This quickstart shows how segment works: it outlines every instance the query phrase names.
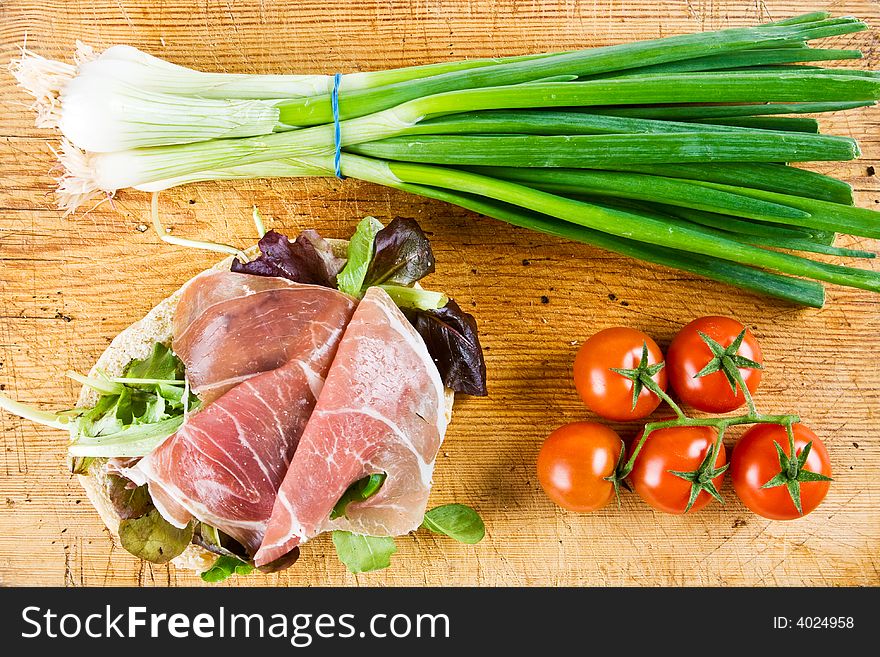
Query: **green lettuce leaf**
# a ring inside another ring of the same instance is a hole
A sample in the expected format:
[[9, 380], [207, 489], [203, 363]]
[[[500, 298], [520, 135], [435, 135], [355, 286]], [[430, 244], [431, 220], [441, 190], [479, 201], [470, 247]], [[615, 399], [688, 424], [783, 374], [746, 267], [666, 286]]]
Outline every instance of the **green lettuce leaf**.
[[183, 530], [168, 523], [154, 507], [150, 512], [139, 518], [121, 520], [119, 527], [119, 536], [122, 547], [132, 554], [150, 562], [160, 564], [166, 563], [182, 553], [190, 543], [193, 537], [194, 523], [190, 522]]
[[473, 544], [480, 542], [485, 534], [485, 526], [481, 518], [475, 510], [467, 506], [459, 504], [447, 504], [430, 510], [425, 515], [422, 526], [435, 533], [446, 535], [462, 543]]
[[168, 437], [176, 432], [183, 423], [184, 416], [180, 414], [155, 423], [134, 423], [114, 432], [99, 436], [80, 435], [68, 446], [68, 454], [73, 457], [143, 457], [150, 453], [154, 448]]
[[368, 216], [361, 220], [349, 241], [346, 265], [337, 276], [337, 286], [339, 290], [357, 298], [361, 298], [364, 280], [373, 258], [375, 236], [383, 229], [383, 225], [376, 218]]
[[204, 581], [213, 583], [222, 581], [234, 575], [248, 575], [254, 571], [254, 567], [250, 564], [235, 557], [229, 556], [220, 556], [209, 569], [200, 575]]
[[126, 367], [123, 374], [123, 378], [167, 380], [184, 380], [184, 365], [168, 347], [156, 341], [150, 355], [144, 359], [133, 359]]
[[345, 531], [337, 530], [332, 533], [332, 539], [339, 558], [351, 573], [369, 572], [386, 568], [390, 566], [390, 558], [397, 550], [393, 537], [378, 537], [356, 534]]
[[126, 367], [122, 377], [111, 379], [101, 372], [95, 379], [86, 379], [107, 392], [101, 395], [92, 408], [80, 409], [68, 454], [74, 457], [143, 457], [181, 426], [187, 410], [195, 410], [199, 401], [181, 384], [184, 379], [184, 365], [167, 346], [156, 342], [148, 358], [132, 360]]
[[388, 476], [384, 473], [376, 473], [357, 481], [346, 490], [332, 510], [330, 516], [330, 520], [345, 516], [347, 507], [350, 503], [364, 501], [377, 493]]
[[448, 304], [449, 300], [448, 296], [442, 293], [419, 288], [393, 285], [388, 285], [384, 284], [379, 286], [388, 294], [398, 307], [416, 310], [436, 310], [444, 307]]

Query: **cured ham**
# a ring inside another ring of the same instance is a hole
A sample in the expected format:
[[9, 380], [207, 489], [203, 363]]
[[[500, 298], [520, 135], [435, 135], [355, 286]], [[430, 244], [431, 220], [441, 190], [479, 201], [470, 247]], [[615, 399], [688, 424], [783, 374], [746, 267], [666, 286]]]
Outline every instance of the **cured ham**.
[[[447, 421], [445, 391], [438, 372], [421, 337], [381, 287], [370, 288], [355, 311], [341, 341], [323, 389], [278, 492], [263, 542], [254, 559], [258, 566], [283, 556], [293, 547], [326, 530], [339, 529], [370, 535], [400, 535], [417, 528], [421, 524], [428, 498], [435, 459], [445, 433]], [[345, 517], [332, 520], [328, 517], [335, 504], [351, 484], [374, 473], [387, 473], [380, 491], [363, 502], [348, 504]]]
[[426, 235], [414, 220], [396, 219], [385, 227], [369, 216], [360, 222], [347, 248], [342, 240], [325, 240], [314, 231], [304, 231], [294, 240], [272, 230], [262, 234], [255, 259], [232, 260], [231, 271], [217, 267], [198, 275], [115, 338], [84, 381], [76, 413], [36, 410], [0, 395], [0, 409], [69, 432], [71, 465], [106, 523], [129, 553], [151, 562], [198, 568], [206, 580], [215, 581], [230, 574], [211, 553], [232, 554], [269, 572], [288, 567], [299, 557], [298, 545], [323, 532], [336, 530], [333, 540], [342, 562], [354, 573], [386, 566], [395, 541], [384, 538], [404, 534], [424, 524], [439, 531], [451, 512], [469, 531], [448, 533], [467, 542], [478, 539], [479, 519], [459, 505], [425, 516], [435, 461], [449, 421], [453, 393], [486, 395], [485, 367], [474, 318], [441, 293], [420, 289], [417, 282], [434, 270], [434, 257]]
[[[286, 279], [223, 271], [209, 271], [194, 278], [184, 289], [174, 317], [172, 348], [186, 366], [187, 377], [193, 390], [204, 403], [211, 402], [236, 385], [260, 373], [276, 369], [314, 349], [335, 348], [335, 342], [326, 338], [346, 325], [356, 302], [336, 291], [322, 286], [299, 284]], [[315, 397], [319, 391], [320, 377], [312, 377]]]
[[261, 543], [276, 495], [322, 387], [343, 332], [357, 303], [342, 293], [328, 288], [294, 283], [281, 279], [226, 272], [214, 272], [195, 278], [182, 295], [175, 320], [174, 344], [187, 367], [188, 376], [196, 376], [201, 389], [212, 396], [222, 389], [228, 390], [190, 417], [178, 431], [132, 468], [148, 483], [157, 508], [170, 523], [184, 526], [191, 515], [231, 535], [253, 554]]

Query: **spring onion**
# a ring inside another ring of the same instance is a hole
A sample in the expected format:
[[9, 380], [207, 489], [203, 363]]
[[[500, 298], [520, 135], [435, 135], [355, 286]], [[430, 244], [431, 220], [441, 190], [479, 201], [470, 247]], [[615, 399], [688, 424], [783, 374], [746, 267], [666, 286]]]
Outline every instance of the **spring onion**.
[[769, 130], [800, 132], [819, 134], [819, 123], [816, 119], [800, 117], [732, 117], [730, 118], [704, 119], [696, 119], [690, 124], [701, 124], [705, 127], [710, 126], [717, 129], [723, 126]]
[[679, 105], [652, 107], [604, 107], [590, 109], [593, 113], [613, 116], [662, 120], [683, 121], [705, 120], [716, 118], [754, 117], [784, 114], [827, 113], [874, 106], [875, 101], [815, 102], [798, 102], [725, 105], [703, 105], [699, 106]]
[[619, 254], [685, 271], [728, 284], [766, 294], [794, 303], [820, 308], [824, 302], [824, 291], [821, 285], [811, 281], [774, 274], [728, 261], [710, 258], [678, 249], [670, 249], [614, 236], [486, 198], [422, 185], [402, 184], [398, 188], [418, 195], [445, 201], [516, 226], [571, 240], [593, 245]]
[[[826, 62], [859, 58], [858, 50], [810, 47], [807, 41], [866, 30], [860, 20], [817, 12], [773, 23], [585, 50], [428, 65], [342, 76], [340, 87], [341, 174], [445, 201], [524, 227], [583, 242], [803, 304], [820, 306], [824, 298], [820, 281], [880, 291], [880, 273], [812, 259], [808, 254], [847, 258], [870, 258], [871, 252], [834, 245], [836, 233], [880, 238], [878, 214], [853, 206], [852, 189], [845, 182], [789, 165], [802, 162], [851, 160], [860, 154], [854, 139], [821, 134], [816, 119], [789, 115], [841, 111], [871, 106], [880, 98], [880, 75], [871, 71], [826, 67]], [[152, 192], [191, 182], [241, 178], [333, 176], [335, 133], [330, 99], [331, 75], [250, 75], [200, 72], [172, 64], [123, 45], [97, 54], [81, 45], [73, 64], [54, 62], [27, 52], [12, 70], [34, 97], [39, 125], [61, 131], [59, 204], [70, 212], [91, 197], [129, 187]], [[435, 292], [423, 291], [406, 302], [423, 308], [442, 302]], [[163, 241], [180, 241], [160, 228], [154, 196], [154, 222]], [[204, 247], [240, 254], [235, 248], [199, 243]]]
[[703, 187], [686, 180], [652, 175], [606, 171], [561, 169], [541, 169], [533, 170], [505, 167], [477, 168], [479, 173], [553, 191], [580, 194], [596, 194], [681, 206], [740, 217], [761, 219], [768, 216], [794, 219], [810, 217], [808, 212], [784, 205], [762, 201], [734, 192]]
[[[708, 96], [717, 101], [732, 102], [769, 94], [780, 99], [880, 96], [880, 80], [829, 76], [759, 74], [752, 79], [739, 74], [734, 80], [708, 73], [713, 79], [691, 75], [663, 76], [645, 80], [637, 78], [578, 83], [550, 83], [465, 90], [435, 95], [414, 100], [376, 114], [342, 122], [342, 144], [350, 146], [388, 138], [404, 132], [426, 116], [487, 109], [534, 107], [557, 107], [599, 103], [612, 97], [621, 102], [663, 102], [675, 97], [695, 101]], [[198, 172], [280, 159], [301, 158], [332, 153], [334, 140], [333, 125], [323, 125], [305, 129], [260, 136], [102, 153], [84, 153], [64, 142], [61, 159], [67, 173], [62, 180], [60, 190], [63, 207], [74, 207], [90, 194], [193, 176]], [[775, 150], [777, 161], [794, 152], [774, 133], [762, 132], [753, 139], [748, 133], [736, 133], [736, 137], [726, 137], [726, 133], [713, 136], [719, 145], [715, 150], [728, 159], [738, 157], [744, 162], [755, 149], [752, 142], [759, 139]], [[802, 148], [809, 153], [796, 156], [800, 162], [815, 154], [823, 159], [850, 159], [859, 153], [852, 140], [814, 135], [802, 135], [818, 140]], [[645, 135], [667, 144], [667, 151], [690, 153], [691, 160], [698, 158], [706, 140], [690, 135]], [[626, 135], [613, 135], [606, 138], [625, 142]], [[768, 161], [769, 155], [757, 153], [758, 161]], [[651, 146], [642, 159], [657, 162], [646, 154], [655, 151]], [[671, 162], [671, 154], [658, 161]], [[634, 154], [629, 161], [640, 160]]]
[[636, 164], [719, 162], [768, 162], [844, 161], [857, 158], [860, 154], [855, 140], [842, 137], [752, 131], [748, 133], [701, 133], [585, 135], [468, 135], [397, 137], [354, 145], [347, 150], [352, 153], [391, 160], [440, 164], [533, 167], [565, 167], [598, 168]]
[[404, 135], [502, 134], [565, 135], [707, 132], [744, 133], [742, 126], [721, 125], [717, 123], [700, 123], [678, 122], [611, 116], [578, 111], [519, 110], [496, 110], [498, 111], [465, 112], [424, 120], [404, 130]]
[[692, 164], [667, 163], [660, 165], [643, 164], [637, 165], [630, 165], [619, 170], [626, 171], [724, 184], [741, 187], [758, 189], [823, 200], [849, 205], [853, 204], [852, 187], [845, 182], [807, 170], [776, 164], [755, 163], [741, 164], [734, 163], [716, 164], [708, 163]]
[[754, 50], [740, 50], [721, 55], [714, 55], [670, 62], [649, 66], [634, 68], [603, 75], [602, 77], [618, 77], [624, 75], [635, 75], [677, 72], [689, 72], [744, 68], [748, 67], [833, 60], [858, 59], [863, 55], [857, 50], [814, 49], [804, 46], [792, 48], [765, 48]]

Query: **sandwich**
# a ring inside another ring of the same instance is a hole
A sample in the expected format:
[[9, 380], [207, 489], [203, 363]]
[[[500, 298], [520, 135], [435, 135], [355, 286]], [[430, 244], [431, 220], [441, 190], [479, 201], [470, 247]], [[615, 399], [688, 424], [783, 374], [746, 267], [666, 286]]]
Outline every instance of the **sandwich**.
[[[159, 235], [168, 240], [232, 253], [196, 276], [115, 338], [87, 375], [69, 374], [83, 385], [75, 408], [57, 413], [35, 409], [0, 395], [0, 407], [11, 413], [70, 433], [69, 464], [104, 523], [124, 549], [143, 559], [194, 570], [209, 582], [258, 569], [267, 573], [289, 567], [298, 559], [300, 546], [321, 533], [331, 532], [339, 557], [353, 573], [388, 567], [396, 537], [423, 527], [472, 544], [484, 537], [483, 522], [472, 508], [457, 503], [427, 510], [434, 463], [451, 417], [454, 394], [486, 395], [486, 369], [474, 318], [444, 294], [422, 288], [419, 282], [436, 267], [428, 238], [414, 220], [397, 218], [385, 226], [370, 216], [361, 221], [349, 241], [327, 239], [310, 229], [293, 238], [265, 229], [255, 209], [260, 242], [249, 250]], [[160, 229], [154, 198], [154, 224]]]

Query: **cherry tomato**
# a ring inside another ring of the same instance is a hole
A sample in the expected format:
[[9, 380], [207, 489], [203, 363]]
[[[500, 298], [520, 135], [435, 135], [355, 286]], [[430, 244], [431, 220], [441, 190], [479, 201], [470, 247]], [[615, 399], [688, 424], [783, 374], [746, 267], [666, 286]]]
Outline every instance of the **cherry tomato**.
[[577, 422], [560, 427], [550, 434], [541, 448], [537, 463], [538, 480], [548, 497], [559, 506], [572, 511], [581, 512], [593, 511], [606, 505], [614, 495], [614, 485], [605, 479], [614, 473], [622, 448], [622, 443], [618, 434], [606, 426], [592, 422]]
[[[632, 328], [618, 327], [600, 331], [587, 340], [579, 350], [574, 363], [574, 379], [577, 390], [585, 404], [593, 411], [604, 418], [620, 421], [640, 419], [650, 415], [660, 403], [659, 397], [645, 387], [641, 390], [634, 410], [632, 405], [633, 393], [633, 381], [618, 373], [611, 371], [611, 368], [634, 369], [638, 367], [643, 353], [643, 346], [647, 345], [648, 353], [647, 366], [663, 362], [663, 353], [651, 337]], [[664, 392], [667, 384], [665, 367], [651, 377]]]
[[[651, 432], [638, 455], [629, 477], [635, 492], [650, 506], [666, 513], [684, 514], [693, 488], [691, 482], [669, 471], [692, 472], [697, 470], [714, 446], [718, 434], [712, 427], [692, 427], [663, 428]], [[713, 497], [702, 489], [688, 512], [697, 511], [706, 505]], [[715, 461], [715, 469], [726, 464], [726, 453], [722, 443]], [[711, 480], [719, 492], [724, 476], [724, 472]]]
[[[753, 512], [769, 519], [782, 520], [795, 519], [812, 511], [823, 501], [829, 489], [830, 481], [799, 481], [802, 510], [799, 514], [786, 484], [768, 488], [761, 488], [781, 471], [776, 444], [781, 447], [786, 456], [790, 456], [789, 440], [785, 427], [780, 425], [762, 424], [750, 428], [738, 442], [732, 453], [730, 470], [735, 492], [742, 502]], [[812, 448], [802, 469], [830, 478], [831, 470], [829, 455], [822, 441], [807, 427], [796, 423], [793, 427], [795, 451], [799, 457], [808, 443], [812, 442]]]
[[[681, 401], [698, 410], [715, 413], [731, 411], [745, 404], [745, 398], [738, 386], [735, 394], [725, 374], [720, 370], [701, 377], [694, 376], [713, 360], [714, 353], [698, 333], [704, 333], [723, 347], [730, 347], [740, 333], [745, 329], [744, 325], [733, 319], [715, 316], [698, 318], [685, 326], [674, 338], [667, 351], [667, 368], [670, 385]], [[763, 365], [761, 348], [752, 333], [747, 328], [745, 336], [736, 354]], [[737, 367], [752, 395], [756, 391], [761, 379], [761, 370], [756, 368]]]

